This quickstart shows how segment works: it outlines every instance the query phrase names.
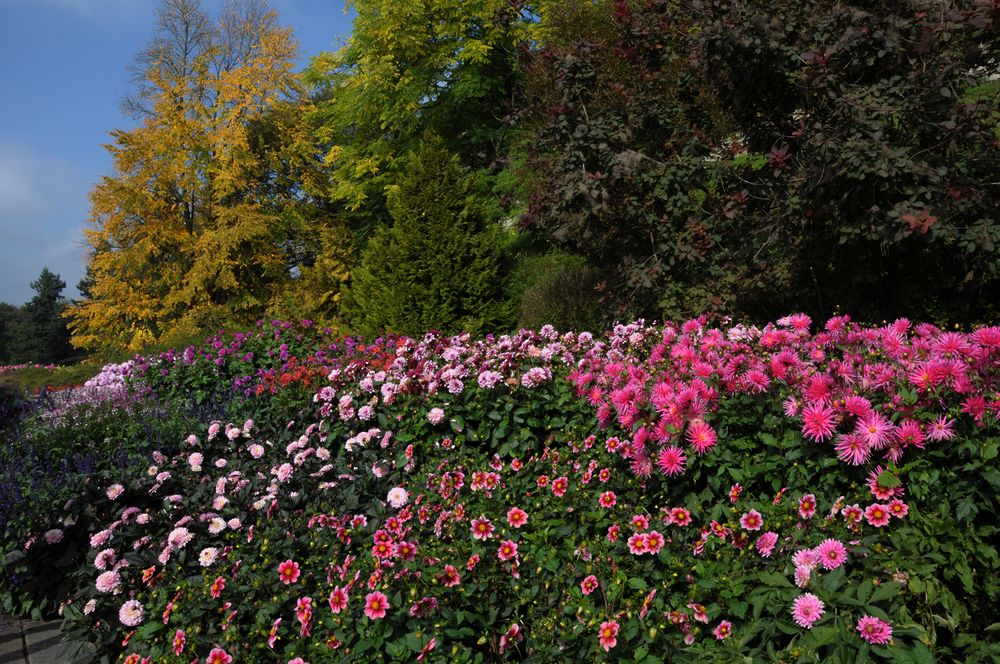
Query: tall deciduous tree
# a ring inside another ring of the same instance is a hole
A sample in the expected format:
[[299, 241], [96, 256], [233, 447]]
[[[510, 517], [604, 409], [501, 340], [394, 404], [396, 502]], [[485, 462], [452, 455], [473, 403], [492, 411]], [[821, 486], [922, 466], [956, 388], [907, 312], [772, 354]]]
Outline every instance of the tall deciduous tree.
[[395, 0], [355, 0], [350, 3], [357, 13], [351, 38], [342, 50], [317, 56], [305, 74], [317, 97], [313, 118], [317, 138], [325, 150], [324, 161], [334, 172], [323, 186], [323, 193], [357, 211], [364, 206], [364, 213], [377, 219], [383, 208], [385, 191], [411, 151], [416, 149], [425, 130], [433, 131], [443, 138], [447, 147], [473, 169], [491, 164], [498, 152], [498, 134], [516, 82], [516, 46], [526, 39], [529, 20], [520, 3], [503, 0], [426, 0], [418, 2], [399, 2]]
[[260, 0], [228, 1], [214, 24], [196, 0], [163, 0], [158, 15], [158, 31], [150, 46], [136, 58], [136, 92], [124, 104], [140, 123], [135, 129], [114, 131], [109, 147], [116, 174], [103, 178], [91, 193], [92, 213], [87, 235], [90, 246], [90, 296], [71, 308], [73, 344], [89, 349], [111, 344], [135, 349], [168, 335], [225, 319], [248, 319], [263, 312], [291, 276], [287, 244], [293, 229], [286, 207], [295, 203], [272, 195], [274, 143], [259, 139], [269, 111], [292, 100], [298, 92], [293, 70], [295, 47], [289, 30], [278, 27], [276, 15]]
[[393, 220], [391, 227], [378, 229], [366, 247], [360, 267], [353, 272], [351, 286], [345, 301], [345, 312], [350, 322], [363, 332], [371, 334], [385, 331], [417, 335], [433, 329], [448, 333], [492, 331], [509, 325], [509, 315], [503, 298], [498, 230], [486, 220], [475, 199], [470, 196], [470, 179], [462, 175], [458, 158], [450, 154], [439, 137], [427, 135], [418, 153], [411, 155], [407, 169], [389, 194], [389, 207]]

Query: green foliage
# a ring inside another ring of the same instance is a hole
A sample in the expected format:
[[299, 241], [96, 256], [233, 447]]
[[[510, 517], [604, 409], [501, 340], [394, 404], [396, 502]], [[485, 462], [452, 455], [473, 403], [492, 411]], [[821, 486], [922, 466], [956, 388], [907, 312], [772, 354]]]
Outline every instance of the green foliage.
[[324, 195], [346, 204], [350, 210], [379, 220], [382, 216], [385, 192], [405, 165], [408, 154], [417, 149], [424, 131], [434, 131], [471, 168], [487, 167], [496, 156], [505, 108], [514, 87], [516, 62], [513, 47], [524, 39], [527, 20], [506, 0], [437, 0], [415, 3], [400, 3], [393, 0], [355, 0], [350, 3], [356, 14], [351, 40], [338, 52], [319, 54], [304, 75], [317, 100], [311, 113], [317, 139], [324, 148], [324, 162], [331, 174], [322, 185]]
[[554, 251], [547, 254], [522, 258], [511, 277], [512, 299], [518, 303], [517, 326], [535, 330], [549, 323], [558, 329], [573, 330], [584, 330], [593, 328], [602, 318], [599, 295], [596, 291], [600, 275], [583, 257], [566, 252]]
[[9, 304], [4, 302], [0, 302], [0, 361], [8, 362], [12, 360], [11, 348], [14, 332], [18, 325], [21, 317], [21, 308]]
[[445, 332], [492, 330], [505, 327], [508, 317], [502, 293], [500, 244], [497, 230], [489, 225], [475, 199], [470, 196], [470, 178], [463, 176], [457, 157], [450, 154], [439, 138], [427, 134], [418, 153], [411, 156], [407, 172], [401, 176], [389, 193], [389, 208], [394, 221], [390, 228], [379, 228], [369, 241], [352, 281], [344, 306], [345, 317], [361, 332], [375, 334], [385, 331], [418, 335], [431, 328]]
[[987, 83], [996, 65], [996, 41], [983, 39], [996, 20], [986, 3], [964, 11], [923, 11], [920, 3], [843, 4], [828, 0], [753, 5], [737, 2], [567, 3], [546, 13], [539, 48], [527, 52], [524, 66], [528, 79], [523, 126], [529, 131], [528, 176], [533, 188], [522, 223], [616, 271], [612, 289], [622, 311], [671, 317], [710, 310], [765, 319], [794, 308], [826, 316], [839, 305], [862, 319], [891, 319], [901, 315], [951, 321], [986, 321], [995, 316], [1000, 282], [996, 142], [996, 87]]
[[0, 373], [0, 385], [7, 386], [23, 394], [29, 394], [36, 393], [46, 388], [50, 390], [78, 386], [94, 376], [101, 370], [101, 365], [94, 363], [80, 363], [71, 365], [58, 366], [54, 368], [34, 367], [26, 367], [10, 372]]
[[66, 288], [65, 281], [44, 267], [39, 278], [30, 284], [37, 294], [16, 313], [8, 311], [0, 331], [8, 347], [9, 359], [16, 362], [54, 363], [64, 361], [74, 353], [69, 341], [70, 337], [66, 322], [61, 315], [68, 305], [61, 292]]

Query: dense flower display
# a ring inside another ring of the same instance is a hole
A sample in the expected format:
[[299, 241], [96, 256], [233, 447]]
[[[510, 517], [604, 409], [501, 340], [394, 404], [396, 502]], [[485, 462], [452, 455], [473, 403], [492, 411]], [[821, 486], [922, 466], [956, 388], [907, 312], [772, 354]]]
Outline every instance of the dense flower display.
[[[859, 327], [839, 317], [812, 335], [808, 318], [792, 316], [762, 328], [711, 328], [701, 319], [679, 326], [619, 325], [604, 338], [542, 330], [486, 339], [461, 336], [382, 340], [340, 355], [328, 354], [311, 379], [244, 395], [276, 409], [285, 393], [303, 397], [308, 409], [248, 411], [236, 421], [206, 421], [169, 453], [155, 452], [148, 465], [99, 487], [99, 516], [87, 534], [91, 548], [64, 613], [79, 632], [106, 652], [152, 657], [323, 661], [335, 654], [427, 661], [504, 657], [591, 661], [628, 650], [688, 661], [797, 652], [851, 658], [864, 647], [893, 648], [907, 656], [922, 649], [929, 625], [917, 620], [921, 589], [939, 583], [902, 543], [916, 515], [933, 508], [923, 456], [962, 453], [942, 447], [962, 438], [978, 454], [977, 436], [994, 435], [999, 407], [1000, 329], [986, 327], [964, 335], [900, 321], [881, 328]], [[163, 378], [212, 366], [226, 374], [228, 356], [198, 351], [137, 362], [138, 376]], [[26, 548], [57, 546], [47, 534], [25, 543]], [[275, 358], [290, 329], [277, 325]], [[968, 573], [958, 564], [944, 574]]]

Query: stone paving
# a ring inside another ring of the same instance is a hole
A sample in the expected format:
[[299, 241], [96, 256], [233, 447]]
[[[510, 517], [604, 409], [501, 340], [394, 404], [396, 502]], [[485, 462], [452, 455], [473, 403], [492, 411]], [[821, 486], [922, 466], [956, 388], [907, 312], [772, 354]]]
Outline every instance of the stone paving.
[[64, 646], [60, 629], [61, 621], [40, 622], [3, 618], [0, 622], [0, 664], [67, 664], [68, 658], [65, 654]]

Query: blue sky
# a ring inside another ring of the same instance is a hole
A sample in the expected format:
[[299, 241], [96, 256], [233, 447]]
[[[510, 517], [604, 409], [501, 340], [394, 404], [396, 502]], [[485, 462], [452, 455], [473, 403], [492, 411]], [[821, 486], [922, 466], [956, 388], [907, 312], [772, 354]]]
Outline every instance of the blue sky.
[[[111, 161], [103, 147], [111, 130], [130, 125], [120, 111], [120, 102], [128, 91], [128, 66], [152, 36], [157, 0], [0, 0], [0, 189], [0, 301], [21, 305], [35, 294], [30, 285], [45, 267], [59, 274], [67, 284], [66, 297], [77, 297], [76, 284], [83, 275], [83, 233], [89, 210], [87, 194], [99, 177], [111, 173]], [[351, 21], [341, 0], [270, 0], [282, 25], [291, 27], [299, 43], [300, 63], [305, 65], [313, 54], [338, 48], [350, 33]], [[205, 9], [214, 14], [223, 0], [201, 0]]]

